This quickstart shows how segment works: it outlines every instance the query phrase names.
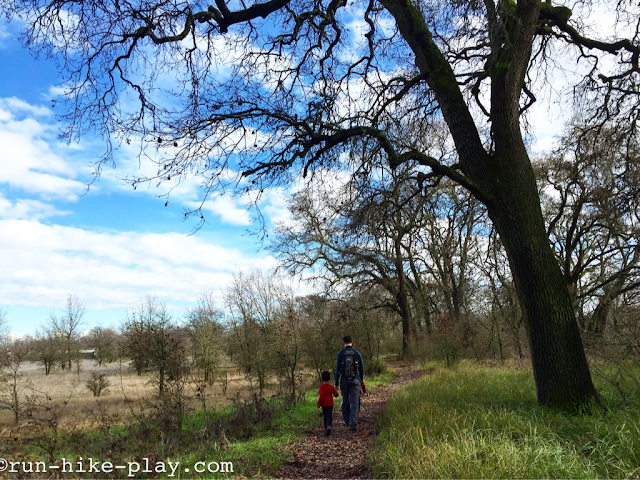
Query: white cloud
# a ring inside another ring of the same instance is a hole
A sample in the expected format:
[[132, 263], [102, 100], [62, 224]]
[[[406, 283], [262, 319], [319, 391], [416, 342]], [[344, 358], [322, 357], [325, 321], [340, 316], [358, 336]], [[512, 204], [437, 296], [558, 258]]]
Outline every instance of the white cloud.
[[223, 248], [196, 237], [175, 233], [157, 234], [125, 232], [116, 234], [90, 231], [56, 225], [49, 226], [34, 221], [18, 220], [0, 220], [0, 249], [3, 253], [0, 265], [0, 304], [49, 307], [58, 306], [70, 292], [77, 295], [91, 309], [131, 308], [147, 295], [156, 294], [168, 302], [193, 302], [204, 289], [223, 290], [229, 282], [233, 271], [256, 268], [269, 269], [276, 265], [272, 257], [252, 258], [238, 250]]
[[[226, 196], [214, 197], [205, 201], [202, 206], [203, 210], [208, 211], [219, 217], [222, 222], [231, 225], [247, 226], [251, 224], [251, 217], [246, 205], [243, 205], [242, 199], [225, 195]], [[198, 208], [201, 204], [198, 202], [187, 202], [188, 208]]]
[[57, 85], [53, 85], [49, 87], [48, 93], [49, 97], [64, 97], [69, 91], [69, 89], [63, 86]]
[[[22, 100], [13, 98], [0, 98], [0, 183], [33, 195], [40, 196], [39, 200], [20, 200], [13, 203], [0, 196], [0, 218], [40, 220], [44, 218], [68, 214], [40, 200], [53, 201], [59, 200], [74, 201], [86, 190], [86, 184], [76, 179], [80, 173], [89, 171], [87, 163], [97, 156], [91, 146], [86, 152], [86, 158], [72, 157], [70, 149], [58, 149], [57, 126], [49, 122], [52, 113], [44, 106], [32, 105]], [[152, 177], [158, 173], [158, 165], [152, 161], [139, 159], [139, 145], [122, 145], [117, 154], [117, 169], [104, 169], [99, 181], [91, 187], [113, 192], [121, 192], [132, 188], [121, 179], [139, 177]], [[161, 196], [170, 192], [170, 201], [179, 203], [190, 209], [198, 208], [201, 204], [198, 200], [203, 194], [201, 176], [189, 175], [185, 178], [177, 176], [168, 181], [143, 183], [136, 189], [143, 195]], [[207, 200], [203, 206], [204, 210], [216, 216], [222, 223], [238, 226], [250, 226], [252, 222], [249, 210], [250, 199], [241, 197], [216, 196]], [[286, 220], [287, 215], [282, 192], [275, 195], [268, 193], [270, 200], [261, 202], [267, 215], [274, 216], [274, 220]], [[223, 182], [238, 181], [238, 172], [229, 171], [222, 178]], [[50, 94], [61, 93], [52, 86]], [[153, 157], [153, 152], [146, 152]]]
[[[275, 188], [269, 192], [263, 199], [261, 209], [274, 224], [279, 223], [286, 225], [292, 225], [293, 222], [289, 208], [289, 203], [290, 193], [281, 188]], [[290, 194], [302, 187], [302, 182], [297, 182], [291, 189]]]
[[69, 163], [54, 152], [51, 147], [55, 140], [55, 129], [50, 125], [42, 122], [33, 117], [49, 117], [51, 113], [43, 106], [34, 106], [16, 98], [2, 98], [0, 104], [0, 182], [29, 193], [40, 195], [47, 200], [55, 198], [75, 201], [86, 187], [85, 183], [75, 180], [76, 171]]
[[9, 28], [6, 22], [2, 21], [1, 23], [0, 21], [0, 49], [3, 49], [7, 47], [10, 40], [12, 36], [10, 32], [9, 33]]
[[7, 336], [10, 342], [14, 342], [26, 339], [26, 335], [18, 333], [10, 332], [12, 333], [8, 333]]
[[[216, 215], [222, 223], [238, 226], [249, 226], [253, 223], [249, 205], [255, 205], [256, 201], [247, 195], [239, 197], [225, 195], [212, 197], [202, 204], [202, 209]], [[269, 221], [273, 223], [279, 223], [292, 224], [291, 215], [289, 211], [288, 199], [291, 193], [303, 187], [303, 182], [294, 182], [290, 189], [286, 190], [281, 187], [277, 187], [265, 190], [257, 203], [261, 213]], [[201, 206], [200, 202], [184, 202], [189, 208], [194, 209]], [[256, 195], [255, 191], [252, 196]]]
[[23, 199], [18, 199], [14, 203], [4, 197], [0, 191], [0, 219], [22, 219], [39, 220], [55, 216], [62, 216], [71, 214], [71, 211], [61, 211], [49, 204], [41, 202], [37, 200]]
[[52, 112], [47, 107], [40, 105], [32, 105], [22, 100], [15, 97], [7, 97], [3, 98], [0, 98], [0, 108], [7, 111], [16, 113], [21, 111], [29, 113], [36, 116], [48, 117], [52, 116]]

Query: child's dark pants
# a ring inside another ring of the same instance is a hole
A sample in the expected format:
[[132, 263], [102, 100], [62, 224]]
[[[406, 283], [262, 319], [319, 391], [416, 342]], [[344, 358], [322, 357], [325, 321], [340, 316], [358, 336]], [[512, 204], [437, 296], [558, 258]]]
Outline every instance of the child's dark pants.
[[323, 405], [322, 409], [324, 420], [324, 426], [325, 432], [328, 428], [332, 428], [332, 426], [333, 406], [326, 407], [324, 406]]

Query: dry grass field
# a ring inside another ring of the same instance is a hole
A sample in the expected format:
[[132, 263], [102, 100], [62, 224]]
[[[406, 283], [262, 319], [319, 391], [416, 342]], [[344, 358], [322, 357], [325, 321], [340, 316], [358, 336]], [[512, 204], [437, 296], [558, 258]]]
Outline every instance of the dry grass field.
[[[107, 365], [99, 366], [93, 361], [84, 359], [81, 364], [80, 373], [74, 367], [71, 371], [57, 369], [48, 375], [44, 374], [44, 368], [39, 364], [27, 362], [22, 366], [20, 382], [23, 395], [36, 395], [40, 402], [45, 400], [55, 406], [60, 416], [60, 426], [92, 429], [97, 413], [107, 413], [117, 423], [123, 423], [149, 406], [156, 393], [151, 374], [138, 375], [128, 364], [115, 362]], [[236, 366], [230, 364], [222, 368], [213, 385], [206, 385], [204, 393], [207, 409], [219, 408], [229, 405], [232, 401], [248, 397], [251, 390], [249, 382]], [[29, 428], [26, 419], [20, 420], [16, 425], [12, 411], [0, 409], [0, 435], [9, 435]], [[109, 382], [108, 391], [96, 398], [86, 385], [93, 373], [105, 375]], [[202, 408], [202, 399], [195, 397], [197, 384], [203, 385], [202, 379], [193, 374], [185, 386], [186, 395], [190, 400], [190, 406], [194, 408]], [[278, 387], [275, 382], [269, 385], [269, 394], [275, 393]], [[223, 391], [223, 384], [226, 378], [226, 391]]]

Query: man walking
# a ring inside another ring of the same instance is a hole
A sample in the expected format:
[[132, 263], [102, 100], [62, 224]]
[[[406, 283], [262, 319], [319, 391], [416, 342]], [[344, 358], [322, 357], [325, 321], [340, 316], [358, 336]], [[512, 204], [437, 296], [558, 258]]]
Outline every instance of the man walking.
[[342, 411], [344, 423], [350, 427], [353, 432], [357, 429], [359, 410], [359, 402], [361, 383], [363, 380], [363, 363], [361, 354], [353, 348], [353, 342], [350, 336], [343, 337], [344, 348], [338, 353], [335, 374], [335, 386], [340, 388], [342, 396]]

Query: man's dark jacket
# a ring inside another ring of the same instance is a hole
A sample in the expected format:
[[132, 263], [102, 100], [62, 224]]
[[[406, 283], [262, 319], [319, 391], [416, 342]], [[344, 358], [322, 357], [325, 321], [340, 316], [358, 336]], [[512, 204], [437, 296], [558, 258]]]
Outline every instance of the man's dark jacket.
[[[344, 355], [344, 351], [348, 349], [353, 349], [353, 346], [347, 346], [338, 353], [335, 374], [335, 385], [338, 386], [342, 372], [342, 364]], [[354, 382], [360, 384], [364, 377], [363, 362], [361, 354], [355, 349], [355, 359], [358, 363], [358, 373]]]

